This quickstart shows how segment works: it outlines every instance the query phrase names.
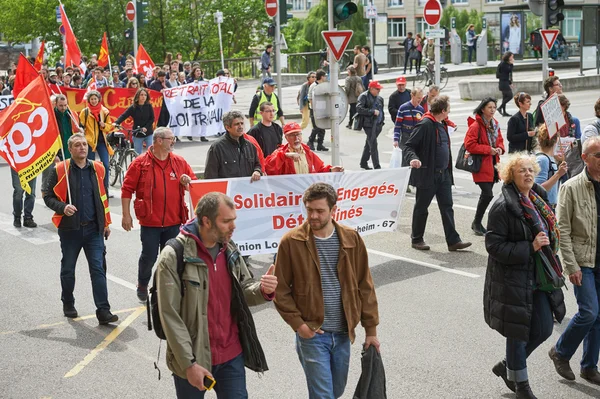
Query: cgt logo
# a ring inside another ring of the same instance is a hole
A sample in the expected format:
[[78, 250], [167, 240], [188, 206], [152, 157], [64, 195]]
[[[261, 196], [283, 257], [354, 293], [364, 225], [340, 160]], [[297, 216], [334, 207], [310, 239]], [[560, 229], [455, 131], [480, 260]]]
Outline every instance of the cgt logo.
[[32, 102], [24, 98], [19, 98], [15, 100], [16, 105], [20, 106], [18, 112], [11, 116], [14, 122], [15, 122], [7, 135], [0, 140], [0, 150], [6, 154], [9, 163], [13, 168], [17, 164], [28, 164], [33, 158], [38, 150], [34, 139], [41, 137], [46, 133], [49, 123], [49, 115], [47, 110], [41, 104]]

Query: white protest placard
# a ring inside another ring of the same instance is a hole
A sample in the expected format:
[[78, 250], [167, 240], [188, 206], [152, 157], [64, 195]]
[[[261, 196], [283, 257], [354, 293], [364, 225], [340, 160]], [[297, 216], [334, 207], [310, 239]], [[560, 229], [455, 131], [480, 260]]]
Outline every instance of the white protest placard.
[[251, 183], [250, 177], [230, 179], [200, 180], [190, 182], [190, 193], [193, 209], [201, 197], [208, 192], [217, 191], [226, 194], [233, 200], [236, 210], [236, 229], [232, 238], [243, 255], [248, 255], [277, 252], [280, 239], [290, 230], [301, 225], [306, 219], [306, 211], [302, 200], [305, 190], [313, 183], [324, 182], [332, 185], [337, 193], [337, 208], [333, 216], [337, 222], [353, 228], [363, 236], [374, 233], [395, 231], [401, 204], [405, 194], [410, 174], [410, 168], [401, 168], [370, 171], [270, 176], [261, 177], [259, 181]]
[[0, 97], [0, 110], [2, 110], [6, 108], [11, 105], [14, 101], [14, 97], [11, 95], [3, 95], [1, 96]]
[[576, 138], [574, 137], [559, 137], [559, 138], [556, 143], [554, 150], [554, 154], [557, 155], [564, 155], [565, 151], [575, 142]]
[[233, 99], [234, 89], [234, 78], [219, 77], [208, 81], [201, 81], [163, 90], [164, 101], [170, 115], [169, 125], [175, 136], [212, 136], [225, 131], [222, 121], [223, 115], [230, 110]]
[[546, 100], [541, 106], [541, 110], [543, 114], [549, 137], [552, 138], [566, 123], [566, 121], [557, 95], [554, 94]]

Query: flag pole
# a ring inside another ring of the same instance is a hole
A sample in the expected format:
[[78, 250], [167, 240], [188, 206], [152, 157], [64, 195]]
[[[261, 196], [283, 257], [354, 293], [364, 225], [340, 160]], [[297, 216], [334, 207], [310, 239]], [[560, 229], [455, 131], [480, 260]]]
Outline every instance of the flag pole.
[[[73, 117], [73, 113], [71, 109], [68, 104], [68, 100], [67, 103], [67, 108], [70, 112], [69, 111], [69, 115], [71, 119], [75, 124], [75, 125], [79, 127], [79, 122]], [[58, 89], [59, 90], [59, 94], [64, 95], [61, 90], [59, 85], [55, 85]], [[54, 94], [58, 94], [53, 91], [52, 92]]]

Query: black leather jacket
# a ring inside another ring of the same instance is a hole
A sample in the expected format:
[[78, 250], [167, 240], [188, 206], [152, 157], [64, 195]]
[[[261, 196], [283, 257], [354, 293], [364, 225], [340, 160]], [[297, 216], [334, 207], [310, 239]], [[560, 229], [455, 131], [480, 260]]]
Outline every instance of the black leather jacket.
[[256, 171], [262, 174], [262, 170], [256, 149], [253, 144], [247, 141], [243, 136], [237, 141], [227, 133], [209, 147], [205, 166], [204, 179], [210, 179], [244, 177], [249, 177]]

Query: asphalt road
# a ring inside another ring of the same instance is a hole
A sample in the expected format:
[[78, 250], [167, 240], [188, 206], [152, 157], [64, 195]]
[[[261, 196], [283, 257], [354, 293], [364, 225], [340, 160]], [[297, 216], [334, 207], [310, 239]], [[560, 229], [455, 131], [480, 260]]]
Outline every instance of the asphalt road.
[[[62, 316], [59, 274], [61, 254], [56, 231], [49, 220], [52, 214], [38, 195], [34, 215], [39, 225], [38, 229], [12, 228], [11, 185], [8, 165], [0, 163], [0, 183], [4, 190], [0, 204], [0, 283], [3, 305], [0, 309], [0, 398], [155, 398], [174, 397], [173, 382], [164, 361], [165, 347], [163, 343], [158, 364], [162, 375], [161, 381], [154, 367], [160, 342], [146, 327], [146, 314], [135, 296], [138, 257], [140, 251], [139, 228], [128, 233], [120, 228], [121, 205], [118, 196], [110, 201], [114, 224], [107, 246], [109, 300], [120, 318], [118, 325], [98, 327], [85, 258], [80, 256], [75, 293], [80, 319], [68, 320]], [[482, 238], [471, 233], [470, 228], [479, 192], [467, 173], [457, 171], [454, 192], [456, 225], [463, 240], [474, 242], [469, 251], [448, 253], [436, 205], [432, 204], [425, 238], [433, 250], [422, 253], [410, 248], [410, 226], [414, 194], [408, 194], [402, 208], [396, 232], [375, 234], [364, 238], [370, 253], [370, 267], [376, 283], [381, 323], [378, 330], [386, 372], [388, 398], [510, 398], [515, 397], [491, 371], [491, 367], [504, 356], [505, 340], [484, 323], [482, 311], [482, 293], [487, 257]], [[262, 376], [247, 371], [249, 396], [253, 398], [307, 398], [304, 377], [294, 347], [294, 333], [282, 320], [271, 304], [254, 309], [254, 317], [270, 370]], [[556, 374], [547, 353], [576, 310], [573, 290], [566, 291], [567, 317], [562, 325], [556, 325], [554, 335], [529, 358], [530, 379], [534, 393], [541, 398], [600, 398], [600, 389], [578, 378], [575, 383], [567, 383]], [[452, 80], [445, 91], [452, 98], [451, 119], [460, 125], [452, 138], [452, 148], [455, 155], [466, 132], [466, 120], [477, 103], [458, 100], [457, 79]], [[341, 127], [341, 160], [346, 169], [357, 170], [365, 134]], [[584, 92], [568, 93], [573, 114], [580, 117], [584, 126], [593, 119], [593, 104], [598, 95], [596, 89]], [[203, 165], [209, 143], [183, 141], [176, 145], [176, 152], [184, 156], [197, 169]], [[365, 336], [360, 327], [353, 347], [349, 381], [344, 398], [351, 398], [360, 373], [360, 344]], [[391, 126], [388, 121], [379, 141], [382, 161], [386, 166], [392, 150]], [[257, 278], [267, 270], [271, 256], [257, 256], [251, 260]], [[395, 88], [390, 84], [381, 92], [386, 101]], [[570, 364], [578, 372], [579, 349]], [[508, 119], [499, 117], [504, 131]], [[329, 154], [321, 153], [324, 159], [329, 161]]]

